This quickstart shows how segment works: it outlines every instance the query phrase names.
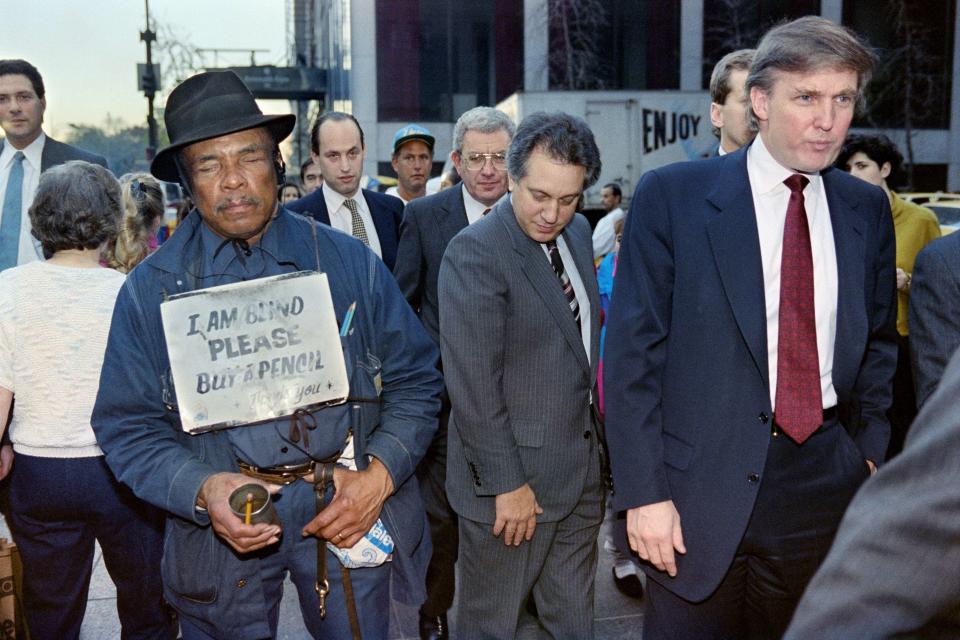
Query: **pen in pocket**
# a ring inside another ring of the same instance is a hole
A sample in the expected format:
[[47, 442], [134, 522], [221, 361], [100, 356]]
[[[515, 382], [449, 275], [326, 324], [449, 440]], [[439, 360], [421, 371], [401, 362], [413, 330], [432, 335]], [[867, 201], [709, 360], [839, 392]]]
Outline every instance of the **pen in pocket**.
[[345, 337], [348, 333], [352, 323], [356, 308], [356, 301], [354, 301], [349, 307], [344, 317], [340, 332], [340, 337]]

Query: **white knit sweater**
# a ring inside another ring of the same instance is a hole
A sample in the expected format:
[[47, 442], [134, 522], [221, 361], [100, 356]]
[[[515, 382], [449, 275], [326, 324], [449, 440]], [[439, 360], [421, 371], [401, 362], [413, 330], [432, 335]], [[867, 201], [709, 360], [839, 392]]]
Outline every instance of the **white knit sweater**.
[[98, 388], [100, 374], [116, 296], [125, 279], [123, 274], [107, 268], [76, 268], [41, 262], [33, 262], [0, 272], [0, 385], [14, 392], [16, 402], [9, 434], [16, 452], [35, 456], [65, 458], [102, 455], [89, 423]]

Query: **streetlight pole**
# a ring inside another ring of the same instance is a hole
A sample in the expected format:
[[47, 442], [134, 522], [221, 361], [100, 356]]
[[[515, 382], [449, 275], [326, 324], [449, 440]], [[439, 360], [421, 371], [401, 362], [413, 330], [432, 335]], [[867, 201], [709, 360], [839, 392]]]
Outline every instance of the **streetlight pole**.
[[146, 67], [143, 80], [143, 90], [148, 100], [148, 110], [147, 121], [149, 132], [149, 145], [146, 151], [147, 161], [152, 161], [156, 152], [158, 141], [157, 123], [154, 114], [154, 99], [157, 82], [152, 61], [152, 44], [156, 39], [156, 33], [150, 28], [149, 0], [145, 0], [146, 26], [145, 30], [140, 32], [140, 40], [146, 43]]

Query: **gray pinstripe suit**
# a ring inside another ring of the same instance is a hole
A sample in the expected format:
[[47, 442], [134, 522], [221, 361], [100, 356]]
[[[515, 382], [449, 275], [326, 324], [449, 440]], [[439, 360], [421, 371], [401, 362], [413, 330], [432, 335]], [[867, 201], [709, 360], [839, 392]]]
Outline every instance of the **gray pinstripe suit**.
[[[576, 262], [565, 269], [576, 268], [586, 289], [592, 317], [589, 361], [568, 303], [541, 245], [528, 237], [517, 224], [510, 199], [504, 199], [486, 217], [455, 236], [445, 252], [439, 276], [440, 341], [446, 381], [452, 405], [448, 443], [447, 491], [451, 504], [460, 517], [458, 637], [513, 637], [525, 597], [532, 589], [543, 625], [556, 637], [592, 637], [593, 581], [596, 564], [596, 538], [603, 514], [597, 436], [590, 405], [591, 391], [595, 388], [599, 338], [599, 298], [593, 269], [590, 228], [586, 220], [577, 214], [562, 234]], [[496, 496], [516, 489], [529, 483], [542, 510], [532, 542], [509, 548], [491, 534]]]

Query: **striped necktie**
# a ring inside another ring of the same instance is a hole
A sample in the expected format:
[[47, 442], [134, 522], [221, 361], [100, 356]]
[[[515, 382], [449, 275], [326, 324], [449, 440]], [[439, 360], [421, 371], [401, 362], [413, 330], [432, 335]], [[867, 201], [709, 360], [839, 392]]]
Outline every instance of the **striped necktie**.
[[2, 211], [2, 220], [0, 220], [0, 271], [17, 265], [21, 227], [22, 207], [22, 189], [24, 173], [23, 164], [24, 154], [18, 150], [14, 156], [8, 176]]
[[548, 250], [550, 261], [554, 271], [560, 282], [567, 301], [578, 327], [580, 327], [580, 309], [572, 283], [569, 277], [566, 273], [562, 259], [556, 241], [548, 241], [546, 244]]
[[351, 215], [351, 234], [355, 237], [361, 240], [364, 244], [369, 246], [369, 241], [363, 221], [359, 213], [356, 202], [352, 199], [346, 199], [344, 203], [350, 211]]

